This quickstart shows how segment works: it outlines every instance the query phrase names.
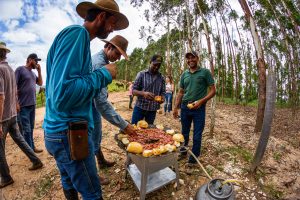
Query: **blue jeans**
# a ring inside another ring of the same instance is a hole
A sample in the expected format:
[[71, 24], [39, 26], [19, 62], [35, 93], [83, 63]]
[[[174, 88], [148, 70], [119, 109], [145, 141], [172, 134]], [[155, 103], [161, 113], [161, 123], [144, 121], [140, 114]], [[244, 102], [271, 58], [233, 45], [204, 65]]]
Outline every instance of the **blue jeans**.
[[33, 134], [35, 119], [35, 105], [31, 105], [33, 106], [27, 106], [21, 107], [20, 111], [18, 114], [18, 124], [20, 128], [20, 130], [25, 140], [32, 149], [36, 148], [35, 147], [34, 145]]
[[172, 93], [167, 93], [166, 92], [165, 97], [164, 112], [167, 113], [165, 112], [170, 112], [172, 109]]
[[154, 124], [154, 122], [156, 115], [156, 111], [150, 111], [144, 110], [136, 106], [135, 106], [133, 111], [132, 118], [132, 124], [137, 124], [137, 122], [141, 120], [145, 120], [148, 124]]
[[88, 157], [83, 160], [77, 161], [70, 158], [69, 144], [68, 142], [67, 131], [63, 131], [65, 132], [47, 134], [45, 131], [45, 145], [48, 152], [55, 158], [57, 166], [60, 172], [63, 189], [67, 190], [74, 189], [78, 191], [82, 196], [83, 200], [93, 200], [101, 198], [102, 194], [101, 187], [97, 171], [95, 159], [93, 151], [93, 144], [92, 139], [90, 133], [88, 138], [89, 152]]
[[0, 137], [0, 175], [2, 179], [2, 182], [7, 182], [11, 180], [11, 178], [10, 173], [5, 154], [5, 142], [7, 134], [8, 133], [9, 133], [11, 137], [18, 146], [26, 155], [30, 160], [33, 163], [37, 163], [41, 162], [40, 160], [26, 142], [20, 132], [17, 125], [16, 117], [14, 117], [9, 120], [5, 121], [4, 121], [2, 125], [3, 137]]
[[[186, 107], [188, 106], [183, 104], [181, 106], [181, 115], [182, 133], [184, 136], [185, 141], [183, 145], [188, 146], [190, 129], [191, 129], [191, 123], [193, 122], [194, 127], [193, 140], [193, 144], [192, 151], [195, 156], [198, 157], [200, 156], [201, 145], [202, 139], [202, 134], [205, 124], [205, 105], [203, 105], [199, 108], [195, 110], [190, 110], [190, 109]], [[188, 162], [192, 163], [196, 163], [196, 161], [191, 155]]]
[[99, 152], [99, 149], [101, 144], [102, 138], [102, 119], [100, 114], [97, 110], [93, 103], [92, 109], [93, 111], [94, 129], [92, 134], [92, 138], [94, 146], [94, 153], [96, 156]]

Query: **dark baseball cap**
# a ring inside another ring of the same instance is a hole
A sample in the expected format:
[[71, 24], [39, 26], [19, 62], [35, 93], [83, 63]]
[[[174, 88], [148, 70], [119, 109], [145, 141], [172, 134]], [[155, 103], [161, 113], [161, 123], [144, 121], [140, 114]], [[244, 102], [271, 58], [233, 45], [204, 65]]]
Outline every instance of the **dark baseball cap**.
[[196, 57], [199, 57], [197, 52], [195, 51], [189, 51], [191, 52], [187, 52], [185, 55], [185, 57], [186, 59], [188, 55], [192, 55]]
[[150, 61], [151, 62], [154, 64], [162, 63], [163, 61], [163, 60], [162, 56], [158, 55], [153, 55]]
[[37, 55], [38, 54], [33, 53], [31, 54], [26, 58], [29, 59], [33, 59], [37, 61], [41, 61], [40, 57], [39, 59]]

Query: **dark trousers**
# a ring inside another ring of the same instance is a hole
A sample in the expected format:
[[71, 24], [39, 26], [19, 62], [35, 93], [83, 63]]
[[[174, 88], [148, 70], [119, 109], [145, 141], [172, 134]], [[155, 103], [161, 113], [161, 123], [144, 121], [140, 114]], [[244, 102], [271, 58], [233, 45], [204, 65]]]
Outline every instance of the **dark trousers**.
[[144, 110], [136, 106], [135, 106], [133, 111], [132, 118], [132, 124], [137, 124], [137, 122], [141, 120], [145, 120], [148, 124], [154, 124], [155, 119], [156, 115], [156, 111], [150, 111]]
[[129, 95], [130, 100], [129, 103], [129, 108], [132, 109], [133, 95]]
[[21, 109], [18, 115], [18, 122], [20, 129], [21, 132], [25, 140], [32, 149], [36, 148], [35, 147], [34, 145], [33, 134], [35, 119], [35, 105], [31, 105], [33, 106], [27, 106], [21, 107]]
[[[205, 124], [205, 105], [203, 105], [199, 108], [195, 110], [190, 110], [192, 109], [187, 108], [187, 105], [182, 105], [181, 108], [181, 114], [182, 134], [184, 135], [184, 139], [185, 139], [184, 145], [187, 146], [189, 142], [189, 135], [191, 127], [192, 121], [194, 126], [193, 141], [192, 153], [196, 155], [194, 156], [199, 157], [200, 155], [201, 146], [202, 138], [202, 134]], [[189, 161], [190, 163], [194, 163], [197, 161], [191, 156], [190, 155]]]
[[6, 182], [10, 180], [11, 178], [10, 173], [5, 154], [5, 144], [7, 133], [9, 133], [11, 137], [14, 141], [30, 160], [33, 164], [34, 163], [40, 162], [40, 160], [35, 154], [24, 139], [22, 135], [21, 135], [17, 125], [16, 117], [14, 117], [9, 120], [5, 121], [2, 125], [3, 137], [0, 138], [0, 173], [2, 180], [2, 182]]

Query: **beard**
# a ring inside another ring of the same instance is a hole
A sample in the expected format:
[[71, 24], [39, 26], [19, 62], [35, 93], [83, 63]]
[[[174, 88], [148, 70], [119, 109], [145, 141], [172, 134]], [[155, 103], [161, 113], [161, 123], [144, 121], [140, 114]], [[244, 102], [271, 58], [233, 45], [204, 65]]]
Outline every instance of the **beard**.
[[98, 38], [102, 39], [106, 39], [108, 37], [109, 33], [110, 32], [106, 32], [104, 28], [105, 27], [100, 27], [97, 32], [96, 35]]

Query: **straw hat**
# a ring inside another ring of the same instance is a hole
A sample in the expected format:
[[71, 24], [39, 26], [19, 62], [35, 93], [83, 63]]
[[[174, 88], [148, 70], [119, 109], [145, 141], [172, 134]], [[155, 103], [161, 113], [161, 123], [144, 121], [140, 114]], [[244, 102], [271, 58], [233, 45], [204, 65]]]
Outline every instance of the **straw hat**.
[[6, 50], [7, 53], [10, 53], [10, 48], [9, 50], [6, 46], [6, 43], [2, 42], [0, 42], [0, 49], [2, 49]]
[[123, 37], [119, 35], [117, 35], [113, 37], [110, 41], [104, 40], [102, 40], [103, 42], [112, 44], [112, 45], [116, 47], [124, 57], [127, 60], [129, 60], [126, 52], [128, 45], [128, 41]]
[[98, 0], [94, 3], [90, 2], [82, 2], [77, 5], [76, 10], [79, 15], [83, 18], [85, 19], [86, 14], [89, 9], [99, 9], [110, 13], [116, 17], [117, 19], [115, 30], [121, 30], [126, 28], [129, 26], [129, 22], [127, 18], [124, 14], [120, 13], [118, 4], [113, 0]]

